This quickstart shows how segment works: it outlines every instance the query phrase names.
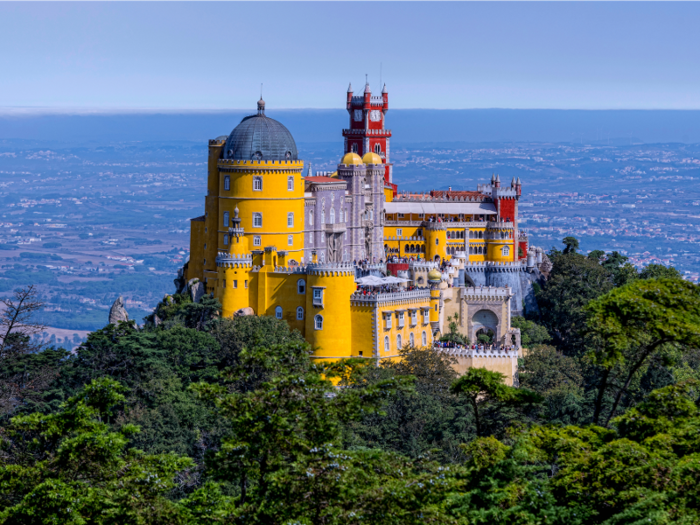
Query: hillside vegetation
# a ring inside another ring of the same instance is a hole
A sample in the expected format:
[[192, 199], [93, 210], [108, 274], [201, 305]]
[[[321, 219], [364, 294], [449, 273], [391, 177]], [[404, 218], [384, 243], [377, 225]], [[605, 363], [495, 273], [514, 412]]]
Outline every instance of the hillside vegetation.
[[514, 320], [530, 349], [520, 363], [520, 388], [506, 387], [500, 374], [477, 368], [458, 379], [448, 357], [427, 349], [405, 347], [400, 364], [351, 359], [330, 365], [315, 362], [302, 336], [275, 318], [219, 318], [220, 305], [210, 297], [195, 305], [187, 295], [174, 295], [157, 306], [158, 323], [109, 325], [93, 333], [75, 352], [32, 346], [33, 321], [41, 306], [31, 288], [16, 293], [0, 320], [0, 524], [364, 524], [630, 524], [697, 524], [700, 514], [700, 289], [666, 267], [651, 267], [640, 274], [618, 254], [577, 254], [575, 239], [568, 238], [565, 249], [548, 253], [554, 268], [537, 292], [539, 313]]

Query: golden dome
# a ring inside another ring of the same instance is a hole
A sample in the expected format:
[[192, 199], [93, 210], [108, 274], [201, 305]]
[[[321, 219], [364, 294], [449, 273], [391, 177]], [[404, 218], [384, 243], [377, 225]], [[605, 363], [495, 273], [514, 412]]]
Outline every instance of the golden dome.
[[439, 281], [442, 279], [442, 275], [440, 271], [436, 268], [431, 270], [428, 274], [428, 280], [431, 281]]
[[347, 152], [341, 160], [339, 164], [348, 165], [360, 165], [363, 163], [361, 158], [358, 154], [351, 152]]
[[362, 161], [366, 164], [372, 164], [377, 165], [382, 164], [382, 161], [380, 156], [373, 152], [368, 152], [362, 157]]

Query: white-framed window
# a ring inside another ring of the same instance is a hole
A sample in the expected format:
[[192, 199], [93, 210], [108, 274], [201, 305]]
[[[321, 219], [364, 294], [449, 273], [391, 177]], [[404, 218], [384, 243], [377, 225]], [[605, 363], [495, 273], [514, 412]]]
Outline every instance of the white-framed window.
[[424, 310], [423, 311], [423, 323], [426, 324], [429, 322], [429, 311], [430, 310], [426, 309]]
[[262, 191], [262, 177], [257, 176], [253, 178], [253, 190], [256, 191]]
[[253, 227], [260, 228], [261, 228], [263, 224], [263, 220], [262, 213], [256, 213], [258, 212], [254, 213], [253, 214]]
[[301, 279], [297, 281], [297, 293], [301, 295], [304, 295], [306, 291], [306, 284], [305, 280]]
[[224, 181], [224, 189], [225, 191], [229, 191], [230, 189], [230, 178], [229, 176], [225, 176]]
[[283, 315], [283, 311], [281, 306], [277, 306], [275, 309], [275, 317], [278, 319], [282, 319]]
[[397, 350], [400, 350], [402, 347], [402, 339], [400, 334], [398, 334], [397, 337]]
[[223, 225], [226, 229], [227, 228], [230, 226], [229, 221], [229, 212], [224, 212], [223, 217]]
[[332, 208], [330, 210], [330, 218], [329, 220], [330, 224], [335, 224], [335, 210], [336, 209]]
[[293, 235], [288, 235], [288, 246], [293, 246]]
[[398, 321], [398, 328], [403, 328], [404, 326], [404, 312], [399, 312], [397, 313]]
[[374, 148], [376, 154], [380, 154], [381, 152], [381, 145], [377, 143]]
[[422, 334], [422, 344], [424, 347], [427, 346], [427, 335], [425, 331], [423, 331]]
[[312, 208], [309, 213], [309, 226], [313, 226], [314, 221], [313, 219], [314, 211]]
[[253, 241], [254, 246], [261, 246], [261, 236], [254, 236]]
[[296, 312], [296, 319], [299, 320], [304, 320], [304, 311], [303, 307], [297, 307]]
[[288, 191], [293, 191], [294, 189], [294, 178], [293, 176], [289, 176], [288, 178], [287, 187]]
[[412, 347], [416, 346], [415, 345], [414, 334], [412, 333], [410, 333], [409, 340], [409, 345]]
[[229, 243], [229, 238], [228, 234], [224, 234], [223, 239], [223, 243], [224, 245], [228, 245]]
[[384, 350], [385, 352], [389, 352], [390, 350], [390, 340], [388, 336], [385, 336], [384, 341]]
[[322, 306], [323, 304], [323, 289], [321, 288], [314, 288], [313, 293], [313, 304], [316, 306]]
[[391, 313], [385, 315], [385, 329], [391, 329], [392, 325], [392, 317]]
[[294, 225], [294, 213], [291, 212], [287, 214], [287, 226], [289, 227], [293, 227]]
[[417, 325], [417, 310], [413, 310], [411, 313], [411, 324], [415, 325], [416, 323]]
[[357, 144], [352, 144], [351, 147], [351, 151], [352, 153], [356, 153], [358, 152], [358, 148]]
[[511, 249], [507, 246], [503, 246], [501, 250], [502, 254], [503, 257], [509, 256], [510, 250]]
[[320, 315], [316, 315], [314, 318], [314, 324], [315, 330], [322, 330], [323, 328], [323, 317]]
[[400, 237], [401, 237], [403, 233], [402, 230], [403, 229], [397, 229], [396, 232], [397, 236]]

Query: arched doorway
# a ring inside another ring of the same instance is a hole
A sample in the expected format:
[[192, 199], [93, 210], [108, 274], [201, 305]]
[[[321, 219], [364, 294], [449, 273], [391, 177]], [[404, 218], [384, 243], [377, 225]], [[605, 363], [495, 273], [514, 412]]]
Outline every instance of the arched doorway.
[[[470, 338], [474, 343], [481, 342], [488, 344], [496, 342], [499, 325], [499, 318], [494, 312], [490, 310], [483, 309], [476, 312], [472, 317], [471, 337]], [[479, 340], [479, 336], [481, 336], [481, 341]]]

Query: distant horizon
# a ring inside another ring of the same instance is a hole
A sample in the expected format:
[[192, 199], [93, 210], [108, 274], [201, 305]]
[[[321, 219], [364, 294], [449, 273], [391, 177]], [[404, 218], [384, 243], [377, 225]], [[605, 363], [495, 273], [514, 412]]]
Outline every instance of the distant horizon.
[[[152, 115], [161, 114], [206, 114], [224, 112], [256, 112], [255, 107], [232, 108], [228, 107], [214, 108], [189, 108], [185, 107], [161, 108], [140, 107], [126, 108], [97, 107], [91, 108], [77, 107], [25, 106], [0, 106], [0, 116], [21, 116], [26, 114], [30, 116], [51, 115], [93, 115], [146, 114]], [[609, 112], [700, 112], [700, 108], [561, 108], [549, 107], [533, 108], [503, 107], [443, 108], [417, 107], [392, 107], [389, 111], [427, 111], [450, 112], [475, 111], [520, 111]], [[276, 108], [268, 106], [267, 112], [282, 111], [346, 111], [341, 107], [282, 107]]]

